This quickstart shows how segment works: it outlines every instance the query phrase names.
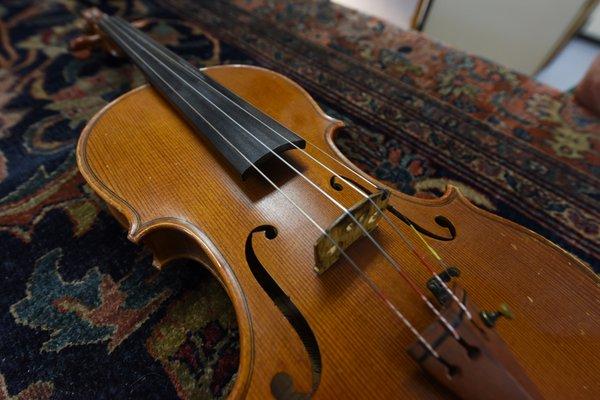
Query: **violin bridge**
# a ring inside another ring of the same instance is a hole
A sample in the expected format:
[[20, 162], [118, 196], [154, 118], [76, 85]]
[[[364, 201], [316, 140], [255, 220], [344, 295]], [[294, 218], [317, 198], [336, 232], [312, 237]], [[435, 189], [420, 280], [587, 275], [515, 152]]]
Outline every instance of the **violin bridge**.
[[[366, 234], [364, 231], [370, 232], [377, 226], [382, 215], [381, 211], [386, 209], [390, 196], [389, 190], [381, 190], [370, 195], [362, 201], [351, 207], [348, 211], [355, 219], [354, 221], [347, 212], [333, 222], [320, 237], [315, 244], [314, 248], [315, 258], [315, 271], [319, 274], [323, 273], [340, 258], [342, 251], [344, 251], [357, 240]], [[355, 222], [356, 219], [364, 228], [364, 230]]]

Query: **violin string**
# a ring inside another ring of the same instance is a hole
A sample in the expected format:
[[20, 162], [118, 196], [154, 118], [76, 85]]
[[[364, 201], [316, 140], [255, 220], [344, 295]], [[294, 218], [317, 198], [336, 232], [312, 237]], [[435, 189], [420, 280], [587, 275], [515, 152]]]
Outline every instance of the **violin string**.
[[[460, 340], [460, 336], [455, 329], [423, 293], [408, 275], [402, 270], [398, 264], [378, 242], [373, 237], [369, 232], [350, 211], [301, 172], [259, 139], [253, 134], [203, 94], [195, 88], [168, 66], [164, 63], [154, 54], [147, 49], [136, 43], [138, 47], [152, 57], [175, 76], [215, 107], [219, 111], [242, 129], [249, 135], [299, 176], [316, 189], [320, 193], [349, 217], [378, 250], [390, 264], [412, 288], [426, 305], [436, 316], [453, 336], [456, 340]], [[131, 34], [119, 26], [116, 27], [132, 39]]]
[[[202, 79], [202, 83], [263, 125], [295, 148], [303, 153], [322, 167], [339, 179], [348, 183], [351, 188], [369, 201], [383, 218], [419, 260], [424, 267], [431, 273], [434, 278], [459, 306], [463, 311], [468, 319], [472, 319], [471, 313], [463, 303], [426, 261], [422, 255], [417, 251], [414, 244], [377, 204], [372, 198], [357, 187], [352, 183], [346, 180], [322, 162], [303, 149], [244, 108], [218, 90], [209, 82]], [[178, 66], [188, 70], [195, 77], [197, 77], [197, 70], [190, 64], [186, 62], [181, 62], [177, 59], [175, 54], [153, 42], [142, 35], [138, 35], [139, 39], [152, 47]], [[317, 150], [365, 181], [375, 188], [380, 190], [380, 188], [332, 156], [310, 141], [303, 139], [310, 145]], [[425, 240], [423, 236], [415, 229], [413, 224], [409, 222], [408, 224], [424, 244], [426, 248], [440, 264], [444, 270], [448, 267], [442, 259]], [[120, 25], [137, 34], [137, 31], [126, 22], [117, 17], [117, 20]]]
[[[269, 151], [292, 170], [301, 177], [341, 210], [357, 225], [375, 246], [388, 262], [402, 277], [418, 295], [427, 306], [437, 317], [452, 335], [454, 336], [456, 340], [461, 340], [458, 333], [447, 320], [435, 307], [410, 278], [404, 272], [393, 258], [389, 255], [356, 218], [351, 212], [316, 184], [278, 154], [271, 149], [248, 130], [240, 124], [214, 103], [180, 76], [172, 69], [164, 63], [154, 54], [139, 44], [131, 41], [137, 46], [153, 58], [182, 82], [188, 86], [211, 104], [226, 117], [236, 124], [255, 140]], [[131, 39], [135, 39], [131, 34], [121, 27], [116, 27]]]
[[[221, 137], [230, 147], [236, 151], [277, 191], [281, 194], [308, 220], [336, 247], [353, 268], [370, 287], [386, 304], [394, 313], [409, 329], [432, 355], [436, 358], [440, 357], [433, 347], [418, 331], [391, 301], [383, 294], [379, 288], [360, 268], [329, 234], [304, 210], [258, 167], [253, 164], [243, 152], [236, 147], [220, 132], [200, 113], [163, 78], [157, 74], [157, 77], [166, 85], [193, 111], [217, 132]], [[144, 63], [152, 72], [157, 73], [147, 62], [140, 58], [140, 62]], [[106, 23], [104, 29], [111, 33], [116, 33]], [[125, 41], [121, 44], [126, 47], [132, 52], [135, 52]]]

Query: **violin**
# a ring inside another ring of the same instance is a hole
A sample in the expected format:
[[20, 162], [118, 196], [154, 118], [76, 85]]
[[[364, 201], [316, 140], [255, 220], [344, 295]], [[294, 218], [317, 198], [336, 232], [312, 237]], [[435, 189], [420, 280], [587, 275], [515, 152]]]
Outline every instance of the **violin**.
[[533, 232], [472, 205], [453, 186], [441, 197], [433, 200], [407, 196], [364, 174], [336, 148], [333, 141], [343, 122], [327, 116], [302, 87], [278, 73], [255, 66], [227, 65], [198, 69], [122, 19], [91, 8], [84, 14], [91, 33], [74, 41], [71, 48], [83, 57], [98, 45], [115, 55], [126, 55], [143, 71], [149, 84], [126, 93], [99, 111], [82, 131], [77, 148], [77, 163], [83, 177], [128, 231], [129, 240], [150, 247], [158, 269], [180, 257], [198, 261], [217, 277], [233, 303], [240, 331], [240, 363], [230, 398], [321, 399], [379, 398], [434, 399], [591, 399], [600, 396], [600, 290], [598, 277], [579, 260]]

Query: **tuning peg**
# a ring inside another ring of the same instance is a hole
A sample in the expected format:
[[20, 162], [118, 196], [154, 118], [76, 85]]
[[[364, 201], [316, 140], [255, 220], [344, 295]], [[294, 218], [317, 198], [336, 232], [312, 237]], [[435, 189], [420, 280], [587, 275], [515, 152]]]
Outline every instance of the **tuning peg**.
[[138, 29], [142, 30], [143, 29], [150, 25], [153, 22], [149, 19], [139, 19], [141, 20], [137, 20], [131, 23], [131, 25]]
[[69, 44], [69, 48], [73, 55], [77, 58], [81, 59], [85, 59], [89, 57], [93, 49], [100, 46], [102, 39], [99, 34], [94, 34], [92, 35], [86, 35], [80, 36], [72, 40]]
[[507, 304], [503, 303], [500, 306], [499, 310], [495, 311], [481, 311], [480, 316], [485, 324], [489, 327], [494, 327], [498, 318], [503, 317], [507, 319], [511, 320], [515, 317]]
[[[98, 8], [91, 8], [86, 10], [82, 13], [84, 25], [81, 29], [87, 33], [72, 40], [69, 44], [69, 48], [75, 57], [81, 59], [85, 59], [89, 57], [93, 49], [100, 47], [115, 57], [119, 57], [123, 54], [101, 30], [98, 23], [104, 14]], [[133, 22], [131, 25], [139, 29], [147, 27], [152, 21], [149, 19], [143, 19]]]

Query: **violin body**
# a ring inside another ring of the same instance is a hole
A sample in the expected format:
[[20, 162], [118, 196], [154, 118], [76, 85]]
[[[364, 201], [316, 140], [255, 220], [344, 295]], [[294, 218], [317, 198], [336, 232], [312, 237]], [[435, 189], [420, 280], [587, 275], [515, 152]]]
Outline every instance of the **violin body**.
[[[128, 239], [151, 247], [157, 268], [176, 258], [192, 258], [211, 270], [226, 290], [235, 308], [240, 334], [240, 363], [231, 398], [402, 398], [429, 399], [448, 398], [451, 394], [427, 375], [406, 351], [415, 341], [414, 336], [343, 259], [321, 275], [314, 273], [315, 256], [313, 247], [321, 233], [282, 195], [283, 191], [324, 227], [340, 216], [340, 210], [281, 162], [274, 160], [262, 167], [282, 190], [277, 192], [256, 173], [243, 180], [201, 135], [195, 134], [185, 120], [153, 89], [145, 85], [122, 96], [101, 110], [82, 132], [77, 151], [78, 165], [86, 181], [128, 229]], [[461, 269], [458, 281], [479, 308], [494, 309], [501, 303], [509, 303], [515, 316], [513, 321], [501, 321], [495, 328], [544, 399], [596, 398], [600, 392], [600, 291], [597, 277], [581, 262], [533, 232], [473, 206], [453, 187], [443, 197], [433, 200], [414, 198], [388, 188], [392, 195], [388, 203], [430, 235], [425, 238], [448, 263]], [[327, 116], [302, 88], [287, 78], [268, 70], [246, 66], [218, 66], [202, 70], [211, 78], [371, 181], [334, 147], [334, 136], [343, 123]], [[348, 254], [418, 329], [424, 329], [434, 321], [434, 315], [365, 237], [348, 248]], [[361, 196], [344, 182], [332, 183], [332, 173], [312, 162], [303, 151], [286, 151], [285, 159], [347, 208], [361, 200]], [[426, 293], [425, 283], [431, 276], [388, 224], [382, 221], [371, 234]], [[353, 178], [348, 170], [307, 145], [306, 151], [340, 175]], [[414, 237], [413, 229], [399, 218], [389, 214], [403, 234]], [[295, 310], [286, 314], [279, 308], [283, 302]]]

